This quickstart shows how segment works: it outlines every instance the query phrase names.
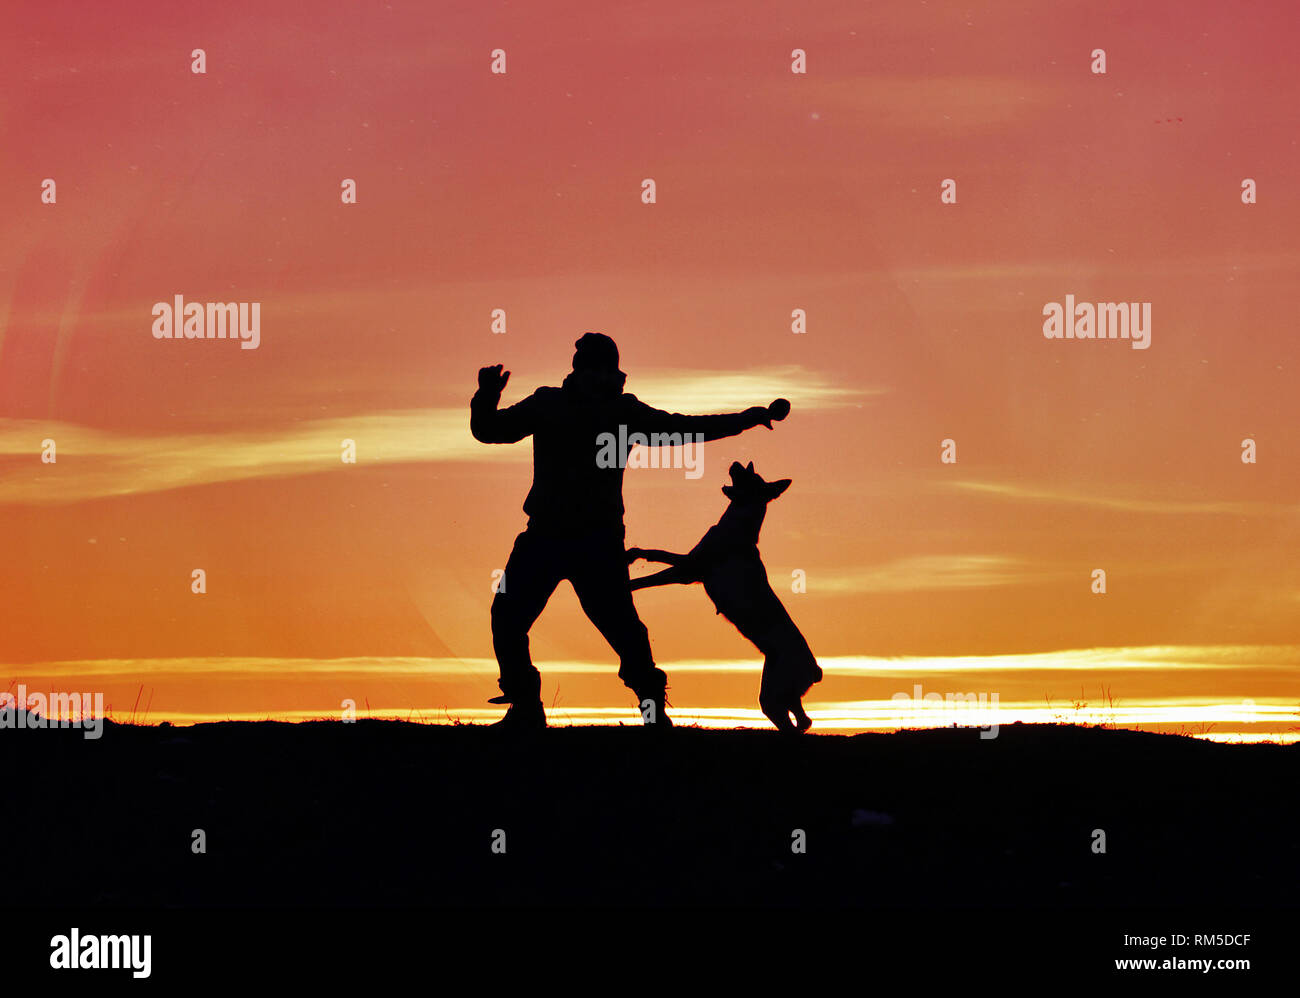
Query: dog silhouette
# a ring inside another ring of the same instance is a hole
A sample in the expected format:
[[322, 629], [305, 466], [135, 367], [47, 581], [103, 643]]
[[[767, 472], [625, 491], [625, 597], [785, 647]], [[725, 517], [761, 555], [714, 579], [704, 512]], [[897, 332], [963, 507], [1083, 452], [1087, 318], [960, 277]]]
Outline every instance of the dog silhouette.
[[792, 482], [788, 479], [768, 483], [755, 471], [751, 461], [746, 467], [735, 461], [730, 468], [731, 484], [721, 488], [731, 502], [721, 518], [686, 555], [655, 549], [630, 548], [627, 552], [629, 564], [639, 558], [671, 565], [668, 569], [631, 581], [632, 591], [661, 585], [702, 583], [719, 614], [724, 616], [765, 655], [758, 701], [761, 709], [781, 732], [805, 732], [812, 723], [802, 707], [802, 698], [823, 674], [806, 640], [771, 587], [757, 545], [768, 503], [782, 494]]

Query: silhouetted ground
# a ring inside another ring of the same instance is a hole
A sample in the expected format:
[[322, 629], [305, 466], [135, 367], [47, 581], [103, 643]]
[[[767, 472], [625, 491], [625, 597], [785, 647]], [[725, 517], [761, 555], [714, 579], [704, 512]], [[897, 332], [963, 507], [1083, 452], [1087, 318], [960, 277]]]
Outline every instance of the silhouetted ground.
[[[636, 727], [556, 728], [528, 741], [507, 741], [485, 727], [361, 721], [291, 724], [234, 722], [182, 728], [108, 726], [101, 740], [85, 740], [80, 731], [0, 731], [9, 782], [1, 833], [9, 898], [37, 905], [497, 905], [614, 904], [903, 906], [1289, 904], [1300, 873], [1297, 785], [1300, 746], [1226, 746], [1175, 736], [1063, 726], [1010, 726], [983, 742], [974, 728], [786, 739], [776, 733], [687, 729], [658, 733]], [[191, 852], [193, 829], [206, 831], [207, 854]], [[493, 829], [505, 830], [506, 854], [491, 852]], [[806, 833], [807, 854], [791, 853], [794, 829]], [[1106, 831], [1106, 854], [1092, 852], [1093, 829]]]

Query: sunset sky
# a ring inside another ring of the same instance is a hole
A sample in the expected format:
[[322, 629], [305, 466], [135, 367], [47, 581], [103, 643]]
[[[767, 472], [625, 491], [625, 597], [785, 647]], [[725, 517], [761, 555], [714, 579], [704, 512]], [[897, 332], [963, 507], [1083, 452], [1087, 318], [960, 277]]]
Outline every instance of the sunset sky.
[[[821, 731], [897, 727], [890, 697], [915, 690], [997, 694], [1001, 720], [1051, 720], [1109, 688], [1120, 724], [1291, 739], [1300, 727], [1300, 351], [1296, 341], [1300, 151], [1299, 23], [1286, 5], [1209, 2], [901, 3], [188, 3], [132, 4], [48, 3], [5, 11], [0, 31], [0, 689], [103, 690], [116, 718], [334, 717], [346, 697], [382, 716], [489, 721], [499, 715], [488, 617], [492, 580], [523, 524], [532, 448], [477, 444], [468, 429], [477, 368], [501, 362], [512, 372], [504, 403], [563, 379], [579, 334], [600, 329], [619, 342], [628, 390], [661, 409], [712, 413], [789, 397], [786, 422], [706, 445], [702, 478], [671, 469], [629, 470], [624, 487], [628, 544], [686, 551], [722, 513], [727, 466], [737, 458], [794, 485], [769, 508], [761, 546], [770, 579], [827, 671], [805, 700]], [[678, 721], [765, 725], [756, 708], [760, 656], [693, 586], [637, 594]], [[613, 656], [564, 584], [531, 633], [553, 722], [639, 722]], [[1152, 303], [1152, 345], [1044, 339], [1042, 308], [1066, 298]], [[153, 339], [151, 306], [180, 294], [188, 301], [261, 302], [261, 344]], [[957, 204], [940, 204], [943, 179], [957, 180]], [[791, 73], [792, 49], [807, 51], [807, 75]], [[357, 181], [357, 204], [340, 203], [343, 179]], [[807, 310], [808, 333], [791, 333], [793, 309]], [[357, 464], [340, 461], [342, 439], [357, 441]], [[1244, 178], [1257, 181], [1258, 204], [1241, 203]], [[206, 50], [207, 74], [191, 73], [192, 49]], [[207, 594], [190, 593], [193, 569], [207, 572]], [[496, 48], [507, 51], [507, 74], [489, 72]], [[490, 332], [495, 308], [507, 311], [508, 333]], [[944, 438], [956, 441], [957, 463], [939, 462]], [[41, 203], [43, 179], [56, 180], [57, 204]], [[42, 440], [56, 441], [57, 464], [41, 463]], [[1107, 73], [1090, 72], [1094, 48], [1106, 50]], [[1095, 568], [1107, 571], [1107, 594], [1090, 591]], [[643, 179], [657, 183], [657, 203], [641, 203]]]

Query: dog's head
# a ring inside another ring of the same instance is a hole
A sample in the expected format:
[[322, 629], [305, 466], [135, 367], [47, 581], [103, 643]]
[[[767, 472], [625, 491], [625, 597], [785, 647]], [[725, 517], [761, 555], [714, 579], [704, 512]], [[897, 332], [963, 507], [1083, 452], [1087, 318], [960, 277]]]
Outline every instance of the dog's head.
[[732, 484], [722, 486], [722, 491], [733, 503], [767, 503], [781, 495], [791, 484], [790, 478], [767, 483], [755, 470], [752, 461], [746, 466], [742, 466], [738, 461], [732, 464], [729, 470]]

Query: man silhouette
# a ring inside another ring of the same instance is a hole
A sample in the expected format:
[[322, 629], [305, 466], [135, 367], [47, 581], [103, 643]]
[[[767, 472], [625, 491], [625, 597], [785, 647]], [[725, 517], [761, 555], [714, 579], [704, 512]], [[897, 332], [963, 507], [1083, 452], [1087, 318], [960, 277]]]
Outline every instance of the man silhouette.
[[482, 443], [512, 443], [533, 435], [534, 481], [523, 506], [529, 521], [516, 540], [491, 607], [491, 625], [502, 694], [489, 702], [511, 704], [499, 725], [508, 729], [545, 728], [546, 718], [540, 699], [540, 675], [530, 659], [528, 632], [561, 580], [569, 579], [586, 614], [620, 658], [619, 678], [634, 692], [646, 723], [671, 725], [663, 707], [668, 676], [653, 663], [647, 630], [639, 618], [632, 598], [624, 540], [622, 485], [626, 451], [615, 461], [599, 460], [603, 433], [623, 442], [634, 433], [694, 435], [713, 441], [785, 417], [789, 405], [782, 400], [736, 413], [690, 416], [658, 410], [621, 391], [627, 375], [620, 371], [617, 344], [604, 334], [588, 332], [576, 341], [573, 368], [560, 387], [543, 387], [510, 408], [497, 408], [510, 374], [499, 365], [481, 368], [471, 406], [471, 434]]

